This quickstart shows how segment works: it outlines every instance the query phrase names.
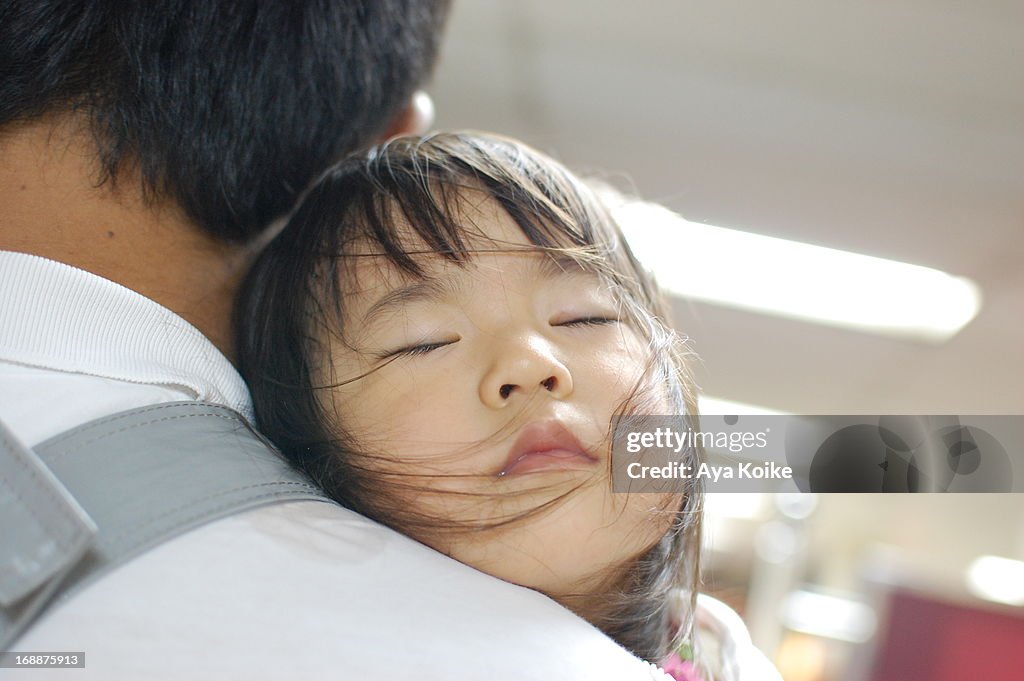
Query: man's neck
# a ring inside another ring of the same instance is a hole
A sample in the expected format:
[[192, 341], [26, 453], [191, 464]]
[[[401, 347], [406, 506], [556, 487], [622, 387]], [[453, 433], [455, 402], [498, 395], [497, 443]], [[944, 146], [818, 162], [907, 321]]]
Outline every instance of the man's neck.
[[97, 187], [98, 172], [95, 149], [90, 134], [74, 127], [76, 120], [35, 122], [0, 132], [0, 250], [30, 253], [72, 265], [121, 284], [165, 306], [196, 326], [226, 355], [232, 358], [231, 305], [251, 257], [250, 249], [225, 244], [204, 234], [175, 205], [165, 201], [146, 202], [142, 197], [141, 184], [130, 171], [120, 174], [115, 188], [109, 183]]

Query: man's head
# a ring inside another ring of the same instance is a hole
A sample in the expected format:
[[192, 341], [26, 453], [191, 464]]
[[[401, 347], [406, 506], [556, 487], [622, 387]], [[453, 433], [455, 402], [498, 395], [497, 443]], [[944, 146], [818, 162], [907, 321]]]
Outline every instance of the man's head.
[[339, 156], [370, 143], [388, 130], [432, 69], [449, 0], [163, 0], [151, 2], [122, 2], [118, 0], [3, 0], [0, 17], [0, 129], [45, 116], [82, 115], [88, 122], [97, 148], [103, 180], [112, 183], [126, 173], [137, 173], [147, 194], [178, 204], [193, 223], [218, 240], [241, 244], [261, 232], [270, 221], [288, 211], [306, 185]]

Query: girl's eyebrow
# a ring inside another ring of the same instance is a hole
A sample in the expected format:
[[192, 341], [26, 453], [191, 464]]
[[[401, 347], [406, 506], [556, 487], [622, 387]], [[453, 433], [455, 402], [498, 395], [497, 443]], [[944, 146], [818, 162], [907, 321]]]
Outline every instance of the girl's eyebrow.
[[567, 275], [579, 274], [586, 271], [577, 259], [567, 253], [555, 251], [551, 251], [546, 253], [533, 264], [534, 269], [533, 274], [539, 278], [556, 278]]
[[444, 276], [418, 280], [390, 291], [382, 296], [372, 304], [362, 318], [363, 325], [369, 325], [379, 318], [392, 311], [414, 302], [427, 301], [436, 301], [456, 296], [461, 289], [460, 283], [449, 276]]

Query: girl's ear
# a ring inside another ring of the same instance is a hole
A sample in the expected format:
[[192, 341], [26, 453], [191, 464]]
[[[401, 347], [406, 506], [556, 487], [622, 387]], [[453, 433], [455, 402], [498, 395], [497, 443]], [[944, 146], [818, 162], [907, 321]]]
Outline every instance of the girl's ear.
[[395, 137], [406, 135], [421, 135], [427, 132], [434, 120], [434, 106], [431, 98], [424, 90], [418, 90], [413, 95], [408, 104], [393, 120], [385, 132], [378, 141], [382, 142]]

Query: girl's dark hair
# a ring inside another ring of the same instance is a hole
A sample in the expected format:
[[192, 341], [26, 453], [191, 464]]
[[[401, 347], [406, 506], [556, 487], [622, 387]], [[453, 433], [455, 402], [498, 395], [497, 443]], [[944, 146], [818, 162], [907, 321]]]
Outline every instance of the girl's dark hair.
[[[669, 329], [656, 284], [631, 253], [607, 207], [594, 190], [551, 159], [513, 140], [479, 133], [458, 133], [395, 140], [334, 166], [314, 186], [284, 229], [261, 255], [244, 284], [235, 315], [238, 365], [252, 392], [258, 426], [292, 462], [341, 504], [420, 539], [441, 521], [421, 515], [400, 501], [415, 489], [406, 480], [384, 477], [347, 433], [329, 403], [331, 343], [344, 342], [345, 283], [351, 280], [351, 266], [366, 246], [412, 277], [423, 276], [422, 259], [440, 257], [462, 266], [471, 259], [475, 242], [464, 219], [466, 194], [482, 192], [508, 213], [535, 248], [570, 257], [608, 283], [635, 329], [648, 341], [651, 354], [646, 378], [625, 401], [636, 413], [646, 413], [638, 405], [649, 396], [663, 413], [666, 395], [676, 414], [696, 416], [696, 395], [684, 361], [682, 344]], [[601, 590], [571, 607], [638, 656], [657, 662], [691, 633], [699, 568], [700, 521], [704, 491], [698, 481], [686, 482], [678, 507], [665, 510], [673, 516], [672, 528], [657, 544], [608, 573]]]

